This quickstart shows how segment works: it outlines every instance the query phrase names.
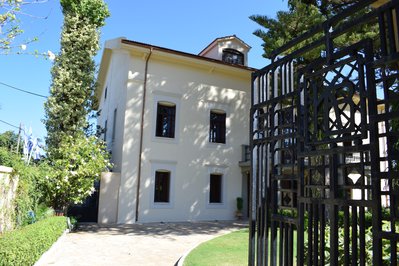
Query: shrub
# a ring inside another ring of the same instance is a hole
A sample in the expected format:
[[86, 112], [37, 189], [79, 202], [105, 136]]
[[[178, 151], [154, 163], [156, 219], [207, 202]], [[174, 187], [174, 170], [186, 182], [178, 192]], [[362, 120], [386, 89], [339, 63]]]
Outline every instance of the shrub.
[[13, 207], [6, 211], [11, 213], [13, 228], [27, 225], [35, 221], [29, 213], [38, 213], [42, 211], [40, 206], [49, 202], [49, 197], [45, 189], [48, 181], [44, 178], [52, 172], [52, 170], [50, 166], [45, 162], [42, 161], [38, 162], [32, 162], [29, 166], [21, 159], [21, 155], [15, 153], [9, 150], [9, 147], [1, 146], [5, 144], [4, 137], [6, 133], [0, 134], [0, 164], [13, 168], [14, 172], [12, 178], [17, 175], [19, 178], [18, 186], [13, 203]]
[[109, 160], [109, 155], [106, 149], [105, 143], [101, 140], [93, 136], [89, 137], [80, 134], [73, 137], [63, 138], [58, 149], [49, 154], [52, 168], [51, 172], [48, 174], [46, 192], [55, 211], [59, 210], [65, 212], [71, 204], [77, 204], [81, 203], [89, 196], [95, 192], [94, 184], [100, 177], [100, 173], [110, 167]]
[[65, 217], [56, 217], [54, 216], [30, 225], [28, 225], [18, 230], [8, 232], [0, 236], [0, 266], [17, 265], [33, 265], [40, 257], [44, 252], [48, 250], [51, 246], [60, 236], [65, 230], [67, 226], [66, 219]]
[[48, 197], [45, 192], [44, 187], [45, 181], [45, 177], [50, 171], [51, 173], [51, 168], [45, 163], [38, 164], [26, 165], [22, 162], [14, 163], [13, 167], [16, 173], [19, 177], [19, 182], [16, 196], [15, 200], [16, 210], [16, 226], [24, 226], [33, 222], [31, 217], [30, 217], [29, 213], [33, 211], [35, 214], [39, 212], [38, 208], [42, 203], [42, 205], [46, 203]]

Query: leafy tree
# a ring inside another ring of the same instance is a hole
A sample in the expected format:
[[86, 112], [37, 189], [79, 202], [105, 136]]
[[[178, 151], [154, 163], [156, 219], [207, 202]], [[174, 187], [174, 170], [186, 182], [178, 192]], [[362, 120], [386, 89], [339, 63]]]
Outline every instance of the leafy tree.
[[[336, 14], [360, 1], [358, 0], [292, 0], [288, 2], [289, 11], [278, 11], [276, 19], [261, 15], [253, 15], [249, 18], [264, 28], [255, 31], [254, 34], [264, 41], [264, 57], [271, 58], [273, 51], [299, 36], [310, 30], [317, 25], [319, 25]], [[356, 30], [344, 34], [334, 40], [336, 46], [339, 47], [354, 43], [366, 37], [376, 38], [377, 34], [377, 29], [376, 25], [363, 25]], [[314, 59], [320, 56], [321, 51], [326, 48], [320, 46], [305, 54], [303, 60], [306, 61]], [[287, 52], [287, 54], [321, 37], [321, 33], [308, 40], [298, 44]], [[366, 8], [363, 12], [370, 10]], [[361, 14], [352, 14], [355, 16]]]
[[51, 203], [56, 210], [65, 210], [72, 203], [80, 203], [95, 191], [94, 185], [94, 181], [99, 179], [100, 172], [110, 166], [108, 155], [103, 142], [94, 136], [87, 137], [81, 133], [73, 137], [69, 136], [62, 140], [56, 151], [58, 153], [54, 156], [58, 159], [52, 161], [52, 170], [46, 178], [47, 182], [47, 194]]
[[50, 96], [45, 104], [46, 118], [45, 123], [48, 134], [47, 140], [47, 144], [50, 149], [58, 147], [61, 140], [68, 136], [73, 136], [81, 130], [88, 127], [87, 117], [91, 110], [94, 100], [93, 96], [95, 87], [95, 63], [93, 59], [99, 49], [99, 30], [105, 24], [105, 20], [109, 15], [106, 4], [101, 0], [61, 0], [62, 11], [64, 16], [64, 23], [61, 38], [61, 51], [58, 57], [56, 57], [52, 71], [52, 86], [50, 92]]
[[36, 36], [32, 38], [19, 45], [15, 44], [14, 42], [17, 37], [23, 33], [23, 30], [20, 26], [20, 22], [19, 17], [24, 14], [23, 7], [30, 4], [35, 4], [44, 3], [48, 0], [0, 0], [0, 54], [7, 54], [13, 50], [13, 48], [19, 47], [19, 49], [26, 50], [26, 44], [37, 40]]
[[18, 0], [0, 0], [0, 8], [1, 12], [0, 17], [0, 52], [4, 53], [10, 50], [13, 39], [17, 36], [22, 33], [22, 31], [19, 26], [17, 18], [17, 13], [21, 10], [22, 1]]
[[65, 211], [71, 203], [79, 203], [93, 192], [94, 181], [98, 179], [100, 172], [105, 170], [109, 163], [105, 147], [100, 140], [93, 136], [87, 137], [85, 133], [89, 127], [88, 116], [92, 110], [92, 106], [94, 102], [95, 76], [95, 64], [93, 58], [99, 49], [99, 36], [100, 30], [109, 14], [106, 4], [101, 0], [61, 0], [62, 11], [64, 16], [64, 21], [61, 38], [61, 52], [55, 60], [52, 70], [52, 85], [50, 91], [50, 96], [45, 104], [46, 117], [45, 123], [48, 134], [46, 141], [48, 150], [48, 155], [53, 171], [48, 177], [47, 192], [50, 201], [54, 208]]
[[18, 136], [12, 131], [7, 131], [0, 134], [0, 146], [9, 150], [14, 149], [17, 145]]

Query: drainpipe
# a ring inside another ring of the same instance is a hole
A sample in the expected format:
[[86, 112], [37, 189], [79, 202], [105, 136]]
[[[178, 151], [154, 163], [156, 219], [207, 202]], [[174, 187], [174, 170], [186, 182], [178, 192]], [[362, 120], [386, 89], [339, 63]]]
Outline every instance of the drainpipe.
[[136, 203], [135, 218], [135, 222], [139, 221], [138, 220], [139, 210], [140, 190], [141, 178], [141, 171], [143, 143], [144, 120], [146, 97], [147, 85], [148, 63], [153, 51], [153, 48], [151, 47], [148, 55], [146, 59], [145, 66], [144, 78], [143, 87], [142, 108], [141, 116], [140, 137], [139, 153], [138, 164], [137, 186], [136, 195]]

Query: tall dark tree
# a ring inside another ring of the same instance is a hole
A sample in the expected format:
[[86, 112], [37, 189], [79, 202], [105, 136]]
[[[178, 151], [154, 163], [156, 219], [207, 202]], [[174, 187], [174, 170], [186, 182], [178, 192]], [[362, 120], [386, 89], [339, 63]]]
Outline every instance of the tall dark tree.
[[[263, 27], [253, 33], [264, 41], [264, 57], [271, 58], [273, 51], [316, 26], [319, 25], [331, 17], [360, 1], [358, 0], [290, 0], [288, 3], [289, 11], [278, 11], [276, 19], [261, 15], [253, 15], [249, 18]], [[354, 43], [363, 38], [368, 37], [374, 38], [377, 36], [375, 26], [366, 26], [358, 29], [342, 36], [335, 40], [337, 45]], [[323, 47], [319, 47], [305, 55], [309, 59], [313, 59], [319, 56]], [[293, 49], [296, 49], [304, 44], [299, 44]], [[313, 38], [321, 37], [317, 35]], [[360, 14], [352, 14], [355, 16]]]

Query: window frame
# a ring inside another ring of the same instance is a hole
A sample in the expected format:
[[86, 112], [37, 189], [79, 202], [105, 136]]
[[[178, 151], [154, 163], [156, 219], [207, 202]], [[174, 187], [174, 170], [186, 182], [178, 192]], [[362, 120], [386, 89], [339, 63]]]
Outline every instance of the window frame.
[[113, 114], [113, 119], [112, 130], [112, 134], [111, 139], [113, 144], [115, 142], [116, 132], [117, 112], [117, 108], [115, 108]]
[[[155, 209], [174, 209], [175, 192], [174, 185], [176, 174], [176, 168], [177, 162], [173, 161], [155, 160], [150, 160], [151, 166], [151, 173], [149, 199], [150, 208]], [[157, 170], [159, 172], [169, 172], [169, 202], [154, 202], [155, 198], [156, 174]]]
[[106, 127], [108, 127], [107, 123], [108, 125], [108, 120], [105, 120], [104, 125], [103, 132], [104, 142], [107, 143], [107, 132], [108, 128]]
[[[161, 138], [165, 138], [174, 139], [176, 135], [176, 110], [177, 108], [175, 103], [166, 101], [158, 101], [156, 105], [156, 111], [155, 132], [155, 136]], [[165, 131], [164, 133], [165, 129], [162, 129], [164, 125], [162, 125], [162, 120], [166, 120], [166, 124], [171, 124], [167, 127], [166, 132]]]
[[[154, 142], [170, 144], [178, 144], [180, 139], [179, 140], [180, 134], [180, 102], [183, 95], [162, 91], [156, 90], [152, 92], [153, 96], [152, 103], [151, 118], [152, 116], [151, 129], [151, 141]], [[176, 105], [175, 124], [175, 137], [173, 138], [157, 137], [156, 134], [157, 109], [157, 102], [167, 102], [172, 103]]]
[[208, 135], [209, 139], [209, 143], [222, 144], [226, 144], [227, 126], [226, 127], [227, 121], [227, 113], [223, 110], [215, 109], [211, 109], [209, 113], [209, 131]]
[[[170, 188], [171, 180], [171, 172], [167, 170], [163, 169], [159, 169], [155, 171], [154, 182], [154, 195], [153, 200], [154, 204], [169, 204], [170, 202], [170, 194], [171, 186]], [[165, 191], [167, 192], [162, 192], [157, 193], [157, 189], [160, 183], [163, 185], [167, 184], [167, 188]], [[166, 195], [167, 201], [162, 198], [165, 197]], [[165, 177], [167, 181], [159, 179], [165, 179]]]
[[[226, 209], [228, 208], [227, 199], [228, 193], [229, 193], [227, 189], [227, 181], [229, 177], [229, 166], [227, 165], [218, 165], [210, 164], [206, 166], [208, 170], [205, 180], [206, 184], [206, 193], [204, 199], [206, 208], [209, 209]], [[221, 203], [211, 203], [210, 200], [210, 191], [211, 175], [220, 175], [222, 176], [221, 185]]]
[[[217, 204], [223, 204], [223, 174], [217, 173], [211, 173], [209, 177], [209, 193], [208, 202], [210, 205]], [[212, 183], [216, 184], [213, 182], [211, 181], [216, 181], [217, 188], [216, 188], [218, 191], [213, 192], [212, 189], [213, 188]], [[214, 198], [216, 195], [217, 200], [215, 201], [212, 200], [213, 196]], [[214, 180], [215, 178], [219, 178], [219, 180]]]
[[[243, 53], [235, 49], [229, 48], [224, 48], [222, 52], [222, 60], [223, 62], [238, 65], [245, 65], [245, 57]], [[233, 58], [229, 58], [232, 56], [233, 56]]]

